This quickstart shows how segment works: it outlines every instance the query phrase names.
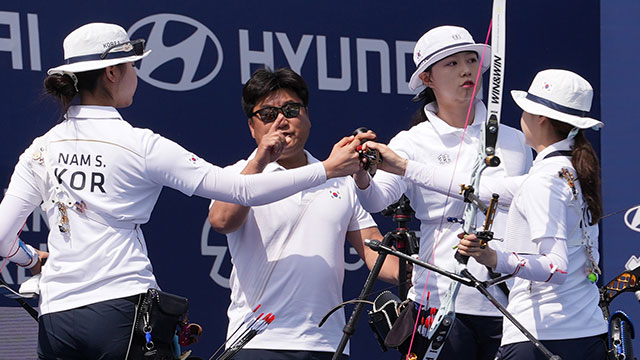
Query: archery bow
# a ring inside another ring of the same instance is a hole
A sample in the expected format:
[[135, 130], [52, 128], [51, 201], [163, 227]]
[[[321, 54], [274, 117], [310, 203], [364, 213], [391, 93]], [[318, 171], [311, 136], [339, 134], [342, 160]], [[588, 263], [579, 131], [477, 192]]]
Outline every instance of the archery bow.
[[[482, 173], [487, 167], [494, 167], [500, 165], [500, 160], [495, 154], [496, 145], [500, 118], [504, 72], [505, 22], [506, 0], [493, 0], [492, 19], [490, 27], [492, 51], [490, 73], [489, 100], [487, 107], [487, 119], [481, 131], [481, 143], [477, 159], [474, 165], [471, 177], [471, 185], [461, 185], [461, 192], [464, 196], [465, 206], [461, 223], [465, 234], [475, 234], [477, 210], [484, 210], [486, 218], [484, 229], [479, 236], [483, 241], [491, 241], [492, 235], [490, 229], [497, 204], [498, 195], [494, 194], [490, 208], [484, 205], [475, 193], [479, 186]], [[456, 281], [452, 281], [443, 299], [432, 324], [427, 333], [427, 337], [431, 340], [425, 354], [424, 359], [437, 359], [455, 319], [455, 302], [461, 283]], [[457, 273], [467, 275], [466, 264], [469, 258], [456, 252], [456, 259], [458, 260]], [[469, 115], [475, 96], [472, 96], [472, 102], [469, 107], [469, 111], [465, 125], [465, 131], [468, 124]], [[480, 76], [482, 63], [484, 56], [484, 51], [480, 61], [478, 77]]]
[[[465, 206], [461, 223], [465, 234], [476, 234], [484, 246], [494, 237], [490, 229], [497, 205], [498, 195], [493, 193], [490, 206], [484, 205], [475, 192], [479, 187], [482, 172], [488, 167], [494, 167], [500, 165], [500, 160], [495, 154], [499, 124], [500, 120], [505, 60], [505, 42], [506, 0], [494, 0], [492, 16], [492, 49], [489, 94], [489, 100], [487, 106], [487, 119], [481, 133], [481, 144], [478, 156], [472, 172], [471, 185], [461, 185], [461, 192], [464, 196]], [[434, 321], [428, 332], [429, 346], [423, 360], [435, 360], [438, 356], [455, 318], [455, 300], [461, 283], [453, 281], [439, 308]], [[477, 280], [468, 270], [466, 266], [469, 257], [456, 252], [455, 257], [458, 261], [457, 272], [471, 280], [473, 286], [485, 296], [490, 302], [530, 340], [535, 347], [551, 360], [560, 360], [559, 356], [554, 355], [508, 312], [504, 306], [498, 302], [488, 290], [486, 284]], [[476, 232], [476, 216], [478, 210], [482, 211], [486, 217], [482, 232]]]

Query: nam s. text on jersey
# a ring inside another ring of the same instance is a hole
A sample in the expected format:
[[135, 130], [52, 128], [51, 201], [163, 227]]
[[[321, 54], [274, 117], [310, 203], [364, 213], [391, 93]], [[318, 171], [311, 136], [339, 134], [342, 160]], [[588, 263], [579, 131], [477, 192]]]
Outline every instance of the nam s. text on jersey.
[[[66, 168], [55, 168], [54, 172], [56, 179], [59, 183], [66, 182], [72, 189], [80, 191], [86, 189], [92, 192], [98, 191], [105, 193], [104, 187], [105, 179], [104, 174], [98, 171], [80, 170], [70, 170]], [[58, 157], [58, 164], [71, 165], [71, 166], [100, 168], [106, 166], [102, 160], [102, 155], [82, 154], [72, 154], [60, 153]]]

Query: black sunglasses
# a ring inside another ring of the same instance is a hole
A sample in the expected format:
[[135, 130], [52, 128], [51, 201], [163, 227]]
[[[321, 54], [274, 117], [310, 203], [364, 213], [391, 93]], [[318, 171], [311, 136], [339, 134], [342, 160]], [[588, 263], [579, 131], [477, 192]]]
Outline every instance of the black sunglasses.
[[305, 106], [300, 103], [288, 103], [280, 107], [266, 107], [258, 110], [250, 115], [253, 116], [259, 115], [260, 120], [264, 123], [269, 123], [275, 121], [280, 111], [287, 118], [291, 118], [299, 116], [300, 109]]
[[118, 51], [117, 57], [131, 56], [132, 55], [138, 56], [143, 55], [144, 51], [144, 47], [145, 41], [144, 39], [135, 40], [129, 41], [111, 46], [104, 51], [100, 56], [100, 59], [106, 59], [112, 50], [122, 48], [123, 51]]

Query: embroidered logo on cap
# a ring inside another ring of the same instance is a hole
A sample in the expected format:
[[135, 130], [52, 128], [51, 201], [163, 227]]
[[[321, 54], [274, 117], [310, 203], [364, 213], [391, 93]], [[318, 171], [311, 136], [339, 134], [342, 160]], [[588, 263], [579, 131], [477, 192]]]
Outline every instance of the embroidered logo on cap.
[[545, 82], [544, 84], [544, 88], [545, 90], [549, 90], [550, 91], [552, 86], [548, 83]]
[[110, 47], [118, 45], [121, 42], [117, 40], [113, 40], [115, 41], [109, 41], [105, 43], [103, 43], [103, 48], [106, 49], [110, 48]]

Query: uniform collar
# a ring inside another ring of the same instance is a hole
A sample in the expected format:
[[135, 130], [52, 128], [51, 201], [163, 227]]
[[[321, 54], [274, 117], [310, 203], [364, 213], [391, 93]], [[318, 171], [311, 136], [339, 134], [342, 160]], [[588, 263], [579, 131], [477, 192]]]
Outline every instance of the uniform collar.
[[120, 114], [114, 107], [108, 106], [102, 106], [84, 105], [78, 106], [76, 105], [69, 108], [65, 116], [68, 119], [74, 118], [75, 119], [118, 119], [123, 120]]
[[[450, 125], [436, 115], [438, 109], [437, 104], [435, 101], [425, 105], [424, 109], [423, 109], [429, 121], [435, 129], [440, 135], [455, 134], [463, 131], [465, 129], [454, 127]], [[486, 108], [483, 102], [479, 100], [475, 100], [475, 109], [474, 122], [467, 129], [480, 129], [480, 125], [484, 123], [486, 116]]]
[[[264, 172], [271, 172], [283, 170], [287, 170], [276, 161], [270, 163], [265, 167]], [[314, 157], [306, 150], [304, 150], [307, 160], [307, 165], [319, 162], [319, 160]], [[246, 160], [250, 160], [254, 158], [257, 152], [256, 148]]]
[[534, 165], [543, 161], [547, 155], [555, 151], [561, 151], [572, 150], [574, 145], [574, 139], [564, 139], [548, 146], [539, 153], [537, 155], [532, 165]]

